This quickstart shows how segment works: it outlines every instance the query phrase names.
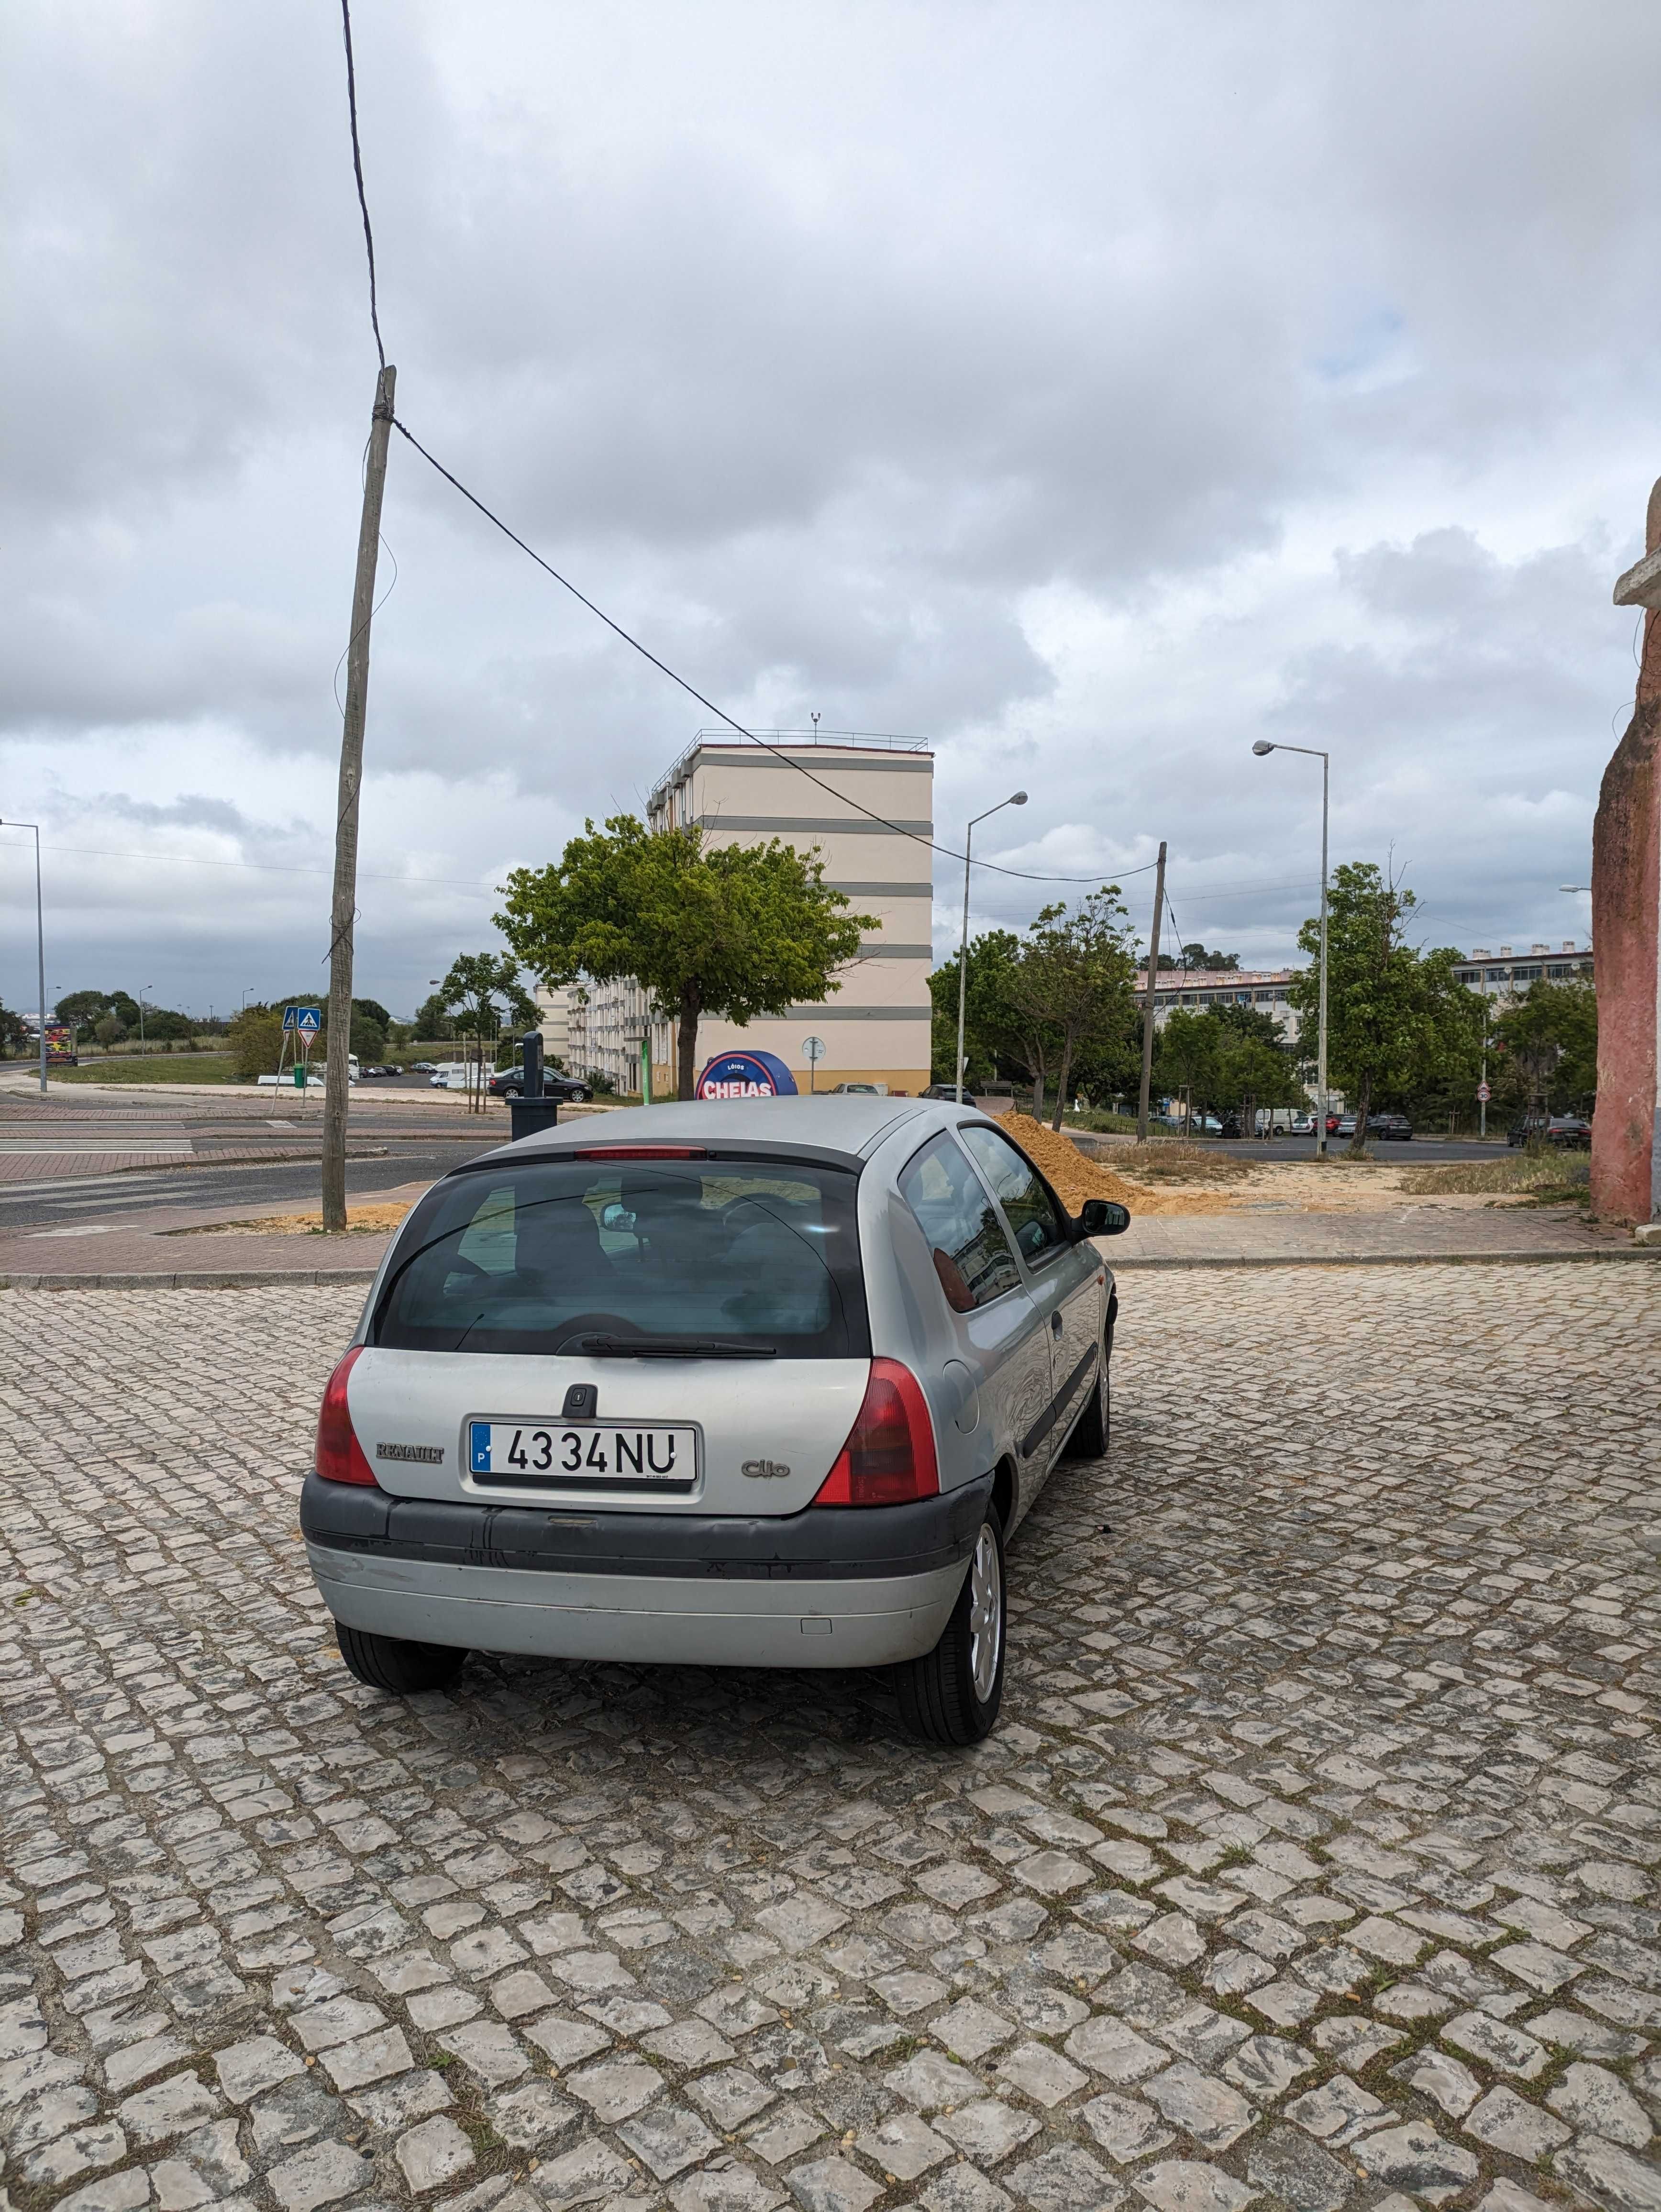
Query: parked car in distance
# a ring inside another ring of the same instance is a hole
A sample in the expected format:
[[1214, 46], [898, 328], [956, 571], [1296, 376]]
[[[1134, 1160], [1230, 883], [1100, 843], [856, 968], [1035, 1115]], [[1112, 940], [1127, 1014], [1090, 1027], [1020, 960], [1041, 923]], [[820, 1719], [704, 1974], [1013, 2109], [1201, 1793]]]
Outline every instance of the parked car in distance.
[[1239, 1139], [1242, 1136], [1242, 1126], [1238, 1114], [1231, 1112], [1222, 1117], [1218, 1133], [1223, 1139]]
[[411, 1064], [408, 1073], [432, 1074], [437, 1072], [437, 1064], [423, 1060]]
[[1412, 1141], [1414, 1135], [1413, 1126], [1406, 1115], [1391, 1113], [1370, 1114], [1367, 1127], [1367, 1137], [1383, 1141]]
[[1507, 1131], [1507, 1145], [1515, 1147], [1532, 1143], [1545, 1143], [1557, 1149], [1590, 1149], [1592, 1133], [1591, 1123], [1573, 1115], [1524, 1115]]
[[[916, 1095], [922, 1099], [942, 1102], [957, 1103], [957, 1089], [954, 1084], [931, 1084]], [[973, 1103], [969, 1085], [964, 1084], [964, 1104]]]
[[1096, 1199], [1071, 1218], [1038, 1170], [989, 1117], [918, 1099], [824, 1097], [637, 1107], [545, 1133], [462, 1164], [429, 1188], [392, 1241], [352, 1341], [327, 1385], [301, 1512], [308, 1558], [350, 1671], [377, 1689], [407, 1695], [450, 1681], [471, 1650], [684, 1666], [887, 1668], [910, 1730], [934, 1742], [976, 1742], [996, 1723], [1004, 1674], [1006, 1545], [1065, 1450], [1099, 1459], [1107, 1444], [1116, 1287], [1093, 1240], [1129, 1226], [1127, 1208]]
[[[592, 1087], [580, 1079], [568, 1077], [554, 1071], [545, 1070], [543, 1080], [544, 1095], [565, 1103], [584, 1102], [593, 1098]], [[522, 1066], [498, 1071], [490, 1078], [487, 1087], [490, 1095], [503, 1097], [523, 1097], [525, 1084], [524, 1069]]]
[[887, 1085], [872, 1083], [855, 1082], [843, 1082], [833, 1085], [826, 1095], [865, 1095], [879, 1097], [887, 1095]]
[[1314, 1135], [1317, 1132], [1316, 1116], [1311, 1113], [1300, 1113], [1293, 1115], [1289, 1124], [1289, 1133], [1293, 1135]]

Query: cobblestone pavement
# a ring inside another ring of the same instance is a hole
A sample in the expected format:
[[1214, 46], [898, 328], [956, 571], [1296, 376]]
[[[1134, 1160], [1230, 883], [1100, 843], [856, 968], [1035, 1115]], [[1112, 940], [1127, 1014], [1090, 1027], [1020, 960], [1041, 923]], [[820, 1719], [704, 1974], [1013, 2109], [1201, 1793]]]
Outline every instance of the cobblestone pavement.
[[1661, 1279], [1632, 1266], [1127, 1276], [1110, 1462], [1064, 1465], [1011, 1553], [1017, 1612], [1004, 1727], [972, 1756], [908, 1747], [878, 1680], [474, 1661], [454, 1693], [399, 1703], [353, 1685], [332, 1652], [294, 1529], [297, 1475], [320, 1385], [356, 1311], [349, 1291], [10, 1293], [0, 1299], [4, 1576], [0, 1582], [0, 2110], [10, 2204], [106, 2212], [230, 2202], [299, 2212], [336, 2203], [622, 2212], [1228, 2212], [1585, 2204], [1615, 2212], [1661, 2207], [1661, 1930], [1653, 1886], [1661, 1846], [1654, 1416]]

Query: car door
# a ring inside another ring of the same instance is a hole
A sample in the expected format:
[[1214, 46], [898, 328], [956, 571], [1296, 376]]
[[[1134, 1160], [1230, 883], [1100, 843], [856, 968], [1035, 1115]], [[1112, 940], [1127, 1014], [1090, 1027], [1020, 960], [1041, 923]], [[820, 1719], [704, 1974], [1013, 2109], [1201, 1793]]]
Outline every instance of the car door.
[[1046, 1477], [1096, 1376], [1104, 1326], [1104, 1271], [1092, 1245], [1072, 1243], [1061, 1205], [1026, 1156], [1001, 1132], [989, 1124], [970, 1124], [958, 1133], [1002, 1211], [1050, 1341], [1052, 1376], [1050, 1402], [1036, 1434], [1027, 1436], [1036, 1490]]
[[956, 1421], [972, 1457], [971, 1474], [987, 1472], [1007, 1448], [1017, 1463], [1016, 1505], [1012, 1528], [1043, 1476], [1043, 1426], [1054, 1393], [1048, 1316], [1041, 1314], [1019, 1267], [1005, 1222], [981, 1179], [951, 1136], [941, 1131], [928, 1139], [904, 1167], [897, 1180], [900, 1195], [923, 1232], [945, 1307], [949, 1310], [952, 1352], [945, 1364], [965, 1369], [964, 1412]]

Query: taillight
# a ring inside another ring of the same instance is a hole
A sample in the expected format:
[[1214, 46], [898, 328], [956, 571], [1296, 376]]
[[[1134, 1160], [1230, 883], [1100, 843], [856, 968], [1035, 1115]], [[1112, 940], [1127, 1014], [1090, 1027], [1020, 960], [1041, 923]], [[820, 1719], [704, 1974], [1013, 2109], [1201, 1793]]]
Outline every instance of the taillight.
[[848, 1439], [813, 1503], [817, 1504], [886, 1505], [938, 1494], [939, 1483], [933, 1426], [921, 1387], [910, 1371], [897, 1361], [879, 1358], [873, 1360], [864, 1399]]
[[332, 1481], [377, 1487], [375, 1478], [353, 1430], [348, 1403], [348, 1379], [362, 1348], [354, 1346], [335, 1368], [325, 1391], [318, 1424], [315, 1449], [315, 1468], [320, 1478]]

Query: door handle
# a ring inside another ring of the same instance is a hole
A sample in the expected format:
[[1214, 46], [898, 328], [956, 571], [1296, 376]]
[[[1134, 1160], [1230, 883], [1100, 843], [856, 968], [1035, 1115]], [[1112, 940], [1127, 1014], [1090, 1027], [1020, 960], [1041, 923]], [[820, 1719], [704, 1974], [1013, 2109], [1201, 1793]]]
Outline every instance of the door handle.
[[1050, 1325], [1052, 1334], [1059, 1338], [1062, 1333], [1063, 1325], [1062, 1314], [1057, 1310], [1052, 1313], [1050, 1319]]

